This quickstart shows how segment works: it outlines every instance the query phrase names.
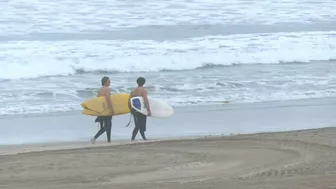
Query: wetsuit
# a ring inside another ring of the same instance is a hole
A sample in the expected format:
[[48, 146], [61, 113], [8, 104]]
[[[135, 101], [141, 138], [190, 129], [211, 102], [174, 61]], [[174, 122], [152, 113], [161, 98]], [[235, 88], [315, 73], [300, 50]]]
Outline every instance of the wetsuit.
[[136, 111], [137, 110], [132, 109], [131, 113], [133, 114], [135, 125], [135, 127], [132, 134], [132, 140], [134, 140], [139, 130], [140, 130], [140, 133], [143, 139], [143, 140], [147, 140], [145, 136], [146, 126], [146, 124], [147, 116]]
[[112, 116], [98, 116], [95, 121], [95, 122], [99, 122], [100, 124], [100, 129], [94, 137], [96, 139], [103, 133], [106, 131], [107, 137], [107, 141], [110, 142], [111, 140], [111, 131], [112, 123], [111, 119], [112, 121]]

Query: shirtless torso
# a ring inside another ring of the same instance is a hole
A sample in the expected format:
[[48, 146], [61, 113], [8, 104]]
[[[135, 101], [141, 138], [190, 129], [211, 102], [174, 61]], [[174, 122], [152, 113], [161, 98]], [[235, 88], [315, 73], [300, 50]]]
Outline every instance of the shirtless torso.
[[139, 77], [136, 82], [137, 82], [138, 86], [131, 91], [128, 103], [129, 108], [131, 109], [130, 100], [130, 98], [139, 96], [143, 97], [144, 101], [146, 107], [148, 112], [148, 116], [151, 116], [151, 111], [150, 106], [148, 100], [147, 94], [147, 90], [143, 87], [146, 81], [145, 78], [141, 77]]
[[144, 87], [140, 86], [137, 87], [131, 91], [130, 96], [130, 98], [140, 96], [144, 98], [145, 105], [148, 111], [148, 116], [151, 116], [151, 112], [148, 100], [147, 91]]
[[111, 109], [111, 113], [114, 114], [114, 112], [112, 104], [110, 97], [111, 95], [109, 86], [110, 84], [110, 80], [108, 79], [104, 84], [98, 91], [97, 96], [98, 97], [104, 96], [106, 99], [108, 107], [109, 108]]

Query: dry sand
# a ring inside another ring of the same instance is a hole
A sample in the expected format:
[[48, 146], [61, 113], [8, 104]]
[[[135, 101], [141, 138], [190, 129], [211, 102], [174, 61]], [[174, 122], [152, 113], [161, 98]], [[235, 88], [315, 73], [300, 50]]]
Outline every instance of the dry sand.
[[[225, 137], [206, 137], [202, 138], [114, 145], [95, 145], [81, 144], [73, 145], [65, 149], [58, 149], [52, 146], [46, 151], [47, 147], [43, 148], [38, 152], [29, 152], [5, 155], [0, 155], [0, 189], [26, 189], [30, 188], [37, 189], [112, 189], [136, 189], [140, 188], [153, 189], [161, 188], [165, 189], [194, 188], [204, 189], [209, 188], [237, 188], [258, 189], [265, 188], [269, 189], [282, 188], [293, 189], [297, 188], [308, 189], [336, 188], [336, 128], [325, 128], [319, 129], [273, 133], [263, 133], [247, 135], [240, 135]], [[20, 148], [9, 148], [1, 147], [2, 153], [8, 152], [13, 153], [19, 152]]]

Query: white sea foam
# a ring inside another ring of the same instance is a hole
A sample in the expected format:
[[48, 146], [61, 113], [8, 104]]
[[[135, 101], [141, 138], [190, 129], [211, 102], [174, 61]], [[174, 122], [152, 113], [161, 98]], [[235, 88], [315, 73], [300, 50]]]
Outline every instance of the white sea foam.
[[[242, 67], [238, 66], [228, 67], [221, 67], [214, 69], [201, 69], [183, 72], [166, 72], [141, 74], [147, 78], [147, 87], [151, 98], [161, 99], [166, 101], [176, 107], [179, 106], [201, 105], [235, 103], [259, 102], [309, 98], [328, 97], [336, 96], [336, 66], [332, 61], [308, 64], [264, 65]], [[52, 77], [32, 79], [14, 80], [9, 80], [0, 82], [0, 102], [3, 106], [0, 107], [0, 115], [10, 115], [40, 113], [61, 112], [76, 110], [81, 110], [80, 103], [96, 95], [96, 92], [100, 85], [99, 80], [104, 74], [94, 73], [63, 77]], [[111, 73], [112, 83], [111, 88], [115, 91], [122, 93], [129, 93], [129, 90], [135, 86], [135, 80], [140, 74], [136, 73]]]
[[79, 71], [83, 72], [110, 71], [127, 72], [173, 70], [183, 70], [199, 68], [210, 64], [217, 65], [247, 64], [264, 63], [264, 64], [294, 62], [307, 62], [315, 60], [325, 60], [336, 59], [336, 32], [309, 32], [260, 34], [246, 34], [223, 36], [212, 36], [175, 41], [163, 41], [163, 42], [148, 40], [120, 41], [51, 41], [47, 42], [33, 41], [24, 41], [3, 43], [0, 47], [0, 63], [2, 67], [0, 71], [0, 79], [34, 78], [41, 76], [64, 75], [72, 75]]
[[93, 31], [108, 31], [118, 28], [155, 25], [196, 24], [257, 24], [255, 23], [269, 24], [294, 22], [298, 23], [313, 22], [335, 21], [336, 17], [336, 4], [334, 0], [284, 0], [280, 1], [272, 0], [263, 1], [255, 0], [230, 0], [226, 1], [214, 0], [173, 0], [168, 2], [163, 0], [137, 1], [124, 0], [126, 1], [112, 0], [107, 1], [101, 0], [90, 1], [72, 0], [47, 1], [25, 0], [10, 0], [8, 1], [0, 1], [0, 34], [28, 33], [45, 32], [49, 33], [60, 32], [69, 32], [71, 33]]
[[[336, 89], [327, 89], [325, 90], [319, 90], [295, 91], [289, 92], [285, 90], [281, 91], [265, 93], [257, 92], [249, 92], [247, 91], [239, 93], [235, 93], [233, 91], [223, 94], [212, 92], [206, 94], [200, 95], [180, 94], [176, 93], [172, 95], [168, 95], [171, 93], [166, 92], [166, 96], [158, 94], [151, 94], [151, 98], [159, 99], [164, 100], [170, 104], [175, 107], [188, 106], [211, 105], [215, 104], [220, 105], [242, 103], [267, 102], [268, 101], [280, 101], [304, 99], [314, 98], [335, 97], [336, 95]], [[68, 98], [67, 101], [61, 102], [57, 102], [56, 98], [48, 102], [41, 99], [41, 103], [31, 102], [27, 101], [26, 103], [15, 103], [1, 102], [1, 98], [0, 101], [1, 103], [7, 106], [0, 106], [0, 116], [7, 115], [18, 115], [37, 114], [41, 114], [57, 112], [62, 112], [77, 111], [82, 110], [80, 103], [87, 99], [80, 99]], [[17, 99], [10, 99], [13, 101], [22, 101], [22, 99], [15, 98]]]
[[[336, 96], [335, 60], [336, 56], [336, 31], [329, 31], [336, 19], [336, 3], [332, 0], [285, 0], [281, 1], [233, 0], [224, 1], [210, 0], [163, 1], [159, 0], [142, 1], [116, 0], [76, 1], [62, 0], [58, 1], [11, 0], [0, 2], [0, 83], [0, 115], [40, 113], [63, 111], [80, 110], [80, 102], [95, 95], [101, 75], [112, 75], [112, 88], [118, 92], [128, 92], [135, 84], [134, 79], [142, 72], [148, 80], [148, 86], [151, 97], [164, 99], [175, 106], [221, 103], [228, 101], [235, 103]], [[165, 38], [166, 34], [176, 30], [176, 36]], [[152, 32], [157, 29], [163, 32], [151, 38]], [[289, 33], [258, 33], [258, 32], [294, 31]], [[215, 69], [197, 69], [211, 66], [220, 65]], [[164, 70], [176, 70], [185, 72], [160, 72]], [[284, 64], [298, 62], [304, 63], [315, 62], [312, 64]], [[156, 27], [152, 25], [171, 25], [171, 27]], [[248, 66], [229, 66], [235, 64], [250, 65]], [[146, 40], [142, 38], [147, 31], [152, 31], [145, 35]], [[145, 26], [138, 28], [131, 27]]]

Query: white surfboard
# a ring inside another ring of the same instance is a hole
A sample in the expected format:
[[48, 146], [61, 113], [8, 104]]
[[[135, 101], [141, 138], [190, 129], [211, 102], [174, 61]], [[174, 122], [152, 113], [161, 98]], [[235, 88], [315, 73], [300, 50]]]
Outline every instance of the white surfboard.
[[[170, 105], [165, 102], [160, 100], [154, 99], [149, 98], [149, 103], [151, 110], [151, 116], [153, 117], [162, 118], [169, 117], [174, 114], [174, 109]], [[137, 111], [145, 115], [148, 115], [148, 112], [146, 107], [145, 106], [144, 99], [141, 97], [133, 97], [130, 99], [131, 103], [131, 107], [135, 109]]]

